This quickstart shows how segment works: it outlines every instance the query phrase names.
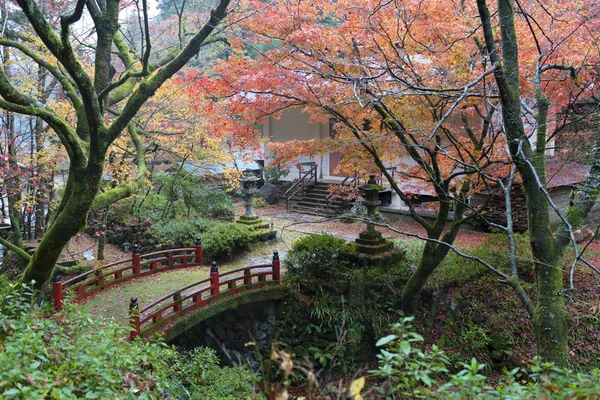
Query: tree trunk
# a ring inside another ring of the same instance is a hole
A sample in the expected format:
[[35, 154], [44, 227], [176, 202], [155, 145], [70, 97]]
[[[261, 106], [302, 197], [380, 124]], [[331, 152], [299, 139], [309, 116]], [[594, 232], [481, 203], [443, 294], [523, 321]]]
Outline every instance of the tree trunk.
[[69, 196], [63, 199], [56, 215], [37, 248], [35, 253], [26, 268], [23, 277], [26, 282], [34, 280], [38, 289], [51, 277], [53, 269], [63, 250], [71, 238], [81, 231], [86, 225], [88, 213], [92, 205], [101, 180], [103, 168], [103, 162], [98, 160], [90, 160], [87, 168], [76, 168], [72, 166], [69, 172], [68, 184], [72, 189]]
[[[504, 126], [509, 142], [510, 153], [522, 178], [526, 196], [531, 249], [534, 262], [537, 292], [536, 303], [533, 313], [533, 325], [538, 355], [545, 361], [554, 362], [559, 365], [566, 365], [568, 358], [568, 315], [562, 295], [563, 281], [560, 252], [556, 251], [553, 235], [550, 227], [549, 206], [543, 190], [546, 184], [545, 173], [545, 157], [546, 143], [545, 120], [539, 121], [537, 140], [537, 150], [533, 150], [526, 135], [521, 117], [518, 44], [516, 36], [514, 17], [515, 4], [513, 0], [498, 0], [498, 9], [502, 48], [502, 61], [497, 50], [489, 11], [485, 0], [477, 0], [487, 51], [492, 63], [498, 67], [494, 73], [500, 96]], [[542, 115], [547, 105], [538, 98], [538, 106]]]
[[418, 265], [416, 269], [403, 288], [401, 304], [401, 308], [405, 315], [412, 315], [415, 311], [418, 300], [423, 287], [432, 273], [439, 265], [449, 251], [449, 247], [431, 242], [426, 242], [423, 252]]
[[569, 317], [562, 294], [563, 284], [562, 258], [557, 254], [554, 244], [554, 239], [550, 227], [548, 202], [536, 183], [526, 190], [527, 200], [530, 238], [536, 281], [536, 303], [533, 314], [533, 325], [538, 355], [545, 361], [555, 362], [560, 365], [566, 365], [568, 357], [568, 323]]

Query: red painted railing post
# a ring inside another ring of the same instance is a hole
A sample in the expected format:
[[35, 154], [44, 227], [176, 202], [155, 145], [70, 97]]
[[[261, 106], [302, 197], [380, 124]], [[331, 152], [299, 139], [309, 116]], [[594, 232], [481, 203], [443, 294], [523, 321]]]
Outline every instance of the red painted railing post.
[[211, 292], [211, 296], [218, 296], [219, 294], [219, 273], [216, 261], [213, 261], [211, 264], [210, 276]]
[[52, 280], [53, 298], [54, 308], [56, 312], [62, 310], [63, 304], [63, 288], [60, 275], [55, 275]]
[[273, 272], [273, 280], [275, 281], [279, 281], [280, 279], [280, 262], [278, 250], [273, 253], [273, 260], [272, 264]]
[[183, 308], [182, 305], [182, 300], [181, 293], [178, 292], [173, 295], [173, 303], [174, 301], [173, 310], [175, 312], [181, 312]]
[[137, 275], [141, 273], [141, 256], [138, 244], [136, 242], [133, 247], [132, 264], [133, 262], [133, 275]]
[[129, 308], [130, 322], [130, 340], [132, 340], [140, 334], [141, 328], [140, 323], [139, 306], [137, 302], [137, 297], [133, 296], [130, 300]]
[[195, 256], [196, 254], [195, 261], [200, 265], [202, 265], [203, 259], [203, 253], [201, 239], [198, 235], [198, 237], [196, 237], [195, 246]]

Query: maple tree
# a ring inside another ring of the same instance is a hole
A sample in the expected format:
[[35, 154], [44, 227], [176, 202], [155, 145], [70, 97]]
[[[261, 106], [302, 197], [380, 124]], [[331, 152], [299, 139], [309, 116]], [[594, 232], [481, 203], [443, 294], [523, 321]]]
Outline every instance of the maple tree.
[[[463, 201], [473, 192], [492, 185], [512, 185], [511, 163], [515, 163], [526, 193], [532, 254], [536, 267], [536, 301], [531, 300], [514, 273], [501, 281], [513, 288], [532, 317], [539, 354], [547, 360], [565, 364], [567, 356], [567, 320], [560, 263], [574, 227], [581, 222], [597, 198], [598, 168], [596, 160], [586, 184], [578, 194], [555, 240], [549, 222], [550, 199], [545, 188], [545, 161], [548, 148], [568, 125], [568, 118], [559, 119], [580, 101], [597, 102], [598, 28], [598, 6], [593, 2], [581, 0], [563, 4], [501, 0], [490, 15], [484, 0], [476, 2], [357, 2], [340, 0], [335, 2], [312, 1], [306, 2], [275, 1], [267, 5], [259, 1], [247, 1], [247, 7], [267, 14], [271, 24], [264, 24], [263, 16], [244, 20], [244, 37], [229, 38], [238, 54], [213, 70], [219, 76], [214, 85], [204, 87], [223, 100], [228, 115], [245, 115], [251, 123], [266, 115], [279, 116], [286, 107], [302, 106], [315, 123], [335, 117], [338, 136], [332, 140], [272, 144], [282, 162], [302, 155], [315, 155], [338, 150], [346, 157], [346, 164], [364, 171], [379, 169], [427, 232], [427, 243], [420, 262], [404, 289], [402, 303], [405, 311], [412, 312], [424, 283], [448, 251], [461, 222], [477, 214]], [[408, 189], [387, 171], [388, 164], [402, 168], [399, 178], [425, 183], [438, 199], [436, 221], [432, 225], [419, 216], [412, 204]], [[248, 45], [261, 54], [255, 59], [246, 56]], [[453, 202], [455, 220], [444, 230]]]
[[[0, 44], [13, 49], [22, 57], [38, 65], [55, 79], [61, 96], [66, 99], [67, 109], [52, 108], [52, 98], [46, 103], [23, 90], [19, 83], [7, 74], [5, 68], [0, 68], [0, 108], [18, 114], [33, 116], [44, 121], [57, 135], [69, 158], [69, 169], [64, 194], [46, 231], [24, 271], [23, 280], [35, 280], [38, 287], [44, 284], [51, 275], [56, 261], [67, 242], [85, 226], [88, 212], [92, 207], [99, 209], [132, 193], [139, 180], [107, 190], [97, 196], [103, 178], [105, 161], [111, 145], [127, 130], [137, 152], [144, 152], [134, 120], [138, 112], [163, 84], [185, 66], [211, 38], [219, 24], [225, 18], [229, 4], [228, 0], [221, 0], [193, 33], [188, 34], [178, 47], [161, 49], [162, 58], [154, 57], [146, 2], [122, 4], [117, 0], [62, 2], [53, 3], [19, 0], [7, 3], [6, 7], [23, 17], [22, 25], [13, 24], [4, 31]], [[139, 16], [142, 43], [137, 49], [126, 42], [119, 30], [119, 13], [122, 7], [134, 7]], [[73, 27], [86, 12], [91, 19], [94, 35], [90, 38], [78, 38], [85, 46], [77, 47]], [[138, 157], [138, 179], [144, 174], [143, 157]]]

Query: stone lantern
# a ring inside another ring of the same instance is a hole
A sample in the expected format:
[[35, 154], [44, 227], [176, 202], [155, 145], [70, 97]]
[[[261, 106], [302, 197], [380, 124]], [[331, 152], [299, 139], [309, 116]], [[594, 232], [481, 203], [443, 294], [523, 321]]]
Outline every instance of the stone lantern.
[[248, 217], [257, 217], [253, 209], [253, 199], [255, 195], [259, 193], [259, 189], [257, 185], [260, 179], [253, 174], [251, 170], [246, 170], [243, 175], [239, 180], [241, 184], [241, 191], [245, 198], [245, 203], [246, 207], [245, 216]]
[[383, 238], [381, 232], [377, 231], [373, 222], [375, 218], [377, 209], [381, 202], [379, 199], [379, 191], [385, 188], [376, 183], [375, 175], [371, 174], [367, 183], [360, 188], [364, 193], [365, 200], [361, 202], [367, 209], [367, 216], [368, 220], [366, 225], [366, 230], [360, 233], [358, 239], [356, 239], [357, 252], [369, 254], [378, 254], [387, 251], [393, 247], [393, 243], [388, 241]]
[[239, 180], [241, 184], [241, 191], [244, 196], [246, 209], [245, 214], [239, 217], [237, 221], [239, 223], [245, 225], [254, 230], [264, 230], [269, 232], [265, 233], [265, 237], [270, 238], [274, 238], [277, 232], [273, 231], [269, 231], [269, 224], [262, 221], [255, 213], [253, 207], [253, 202], [254, 196], [260, 192], [258, 185], [261, 180], [261, 178], [255, 176], [251, 170], [246, 170], [243, 175]]

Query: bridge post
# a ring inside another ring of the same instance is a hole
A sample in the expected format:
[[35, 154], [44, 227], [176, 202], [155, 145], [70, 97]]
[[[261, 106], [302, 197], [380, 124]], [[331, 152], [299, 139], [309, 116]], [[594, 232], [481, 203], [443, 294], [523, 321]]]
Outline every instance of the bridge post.
[[273, 256], [272, 269], [273, 267], [273, 280], [275, 281], [279, 281], [280, 279], [280, 262], [279, 255], [278, 251], [274, 251]]
[[196, 263], [198, 263], [201, 267], [203, 260], [203, 253], [201, 240], [200, 236], [196, 236], [195, 247], [195, 255], [196, 255], [195, 259]]
[[211, 264], [210, 276], [211, 292], [211, 296], [218, 296], [219, 294], [219, 273], [216, 261], [213, 261]]
[[181, 294], [182, 293], [178, 292], [173, 295], [173, 303], [174, 301], [173, 310], [175, 312], [181, 312], [183, 308], [182, 305], [182, 299]]
[[141, 256], [138, 244], [136, 242], [133, 247], [132, 263], [133, 265], [133, 274], [138, 276], [141, 272]]
[[137, 302], [137, 297], [133, 296], [130, 300], [129, 308], [130, 322], [130, 341], [140, 334], [141, 328], [140, 323], [139, 306]]
[[52, 278], [53, 300], [54, 308], [57, 312], [62, 310], [63, 304], [63, 288], [60, 275], [56, 275]]

